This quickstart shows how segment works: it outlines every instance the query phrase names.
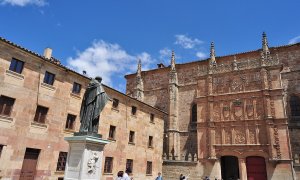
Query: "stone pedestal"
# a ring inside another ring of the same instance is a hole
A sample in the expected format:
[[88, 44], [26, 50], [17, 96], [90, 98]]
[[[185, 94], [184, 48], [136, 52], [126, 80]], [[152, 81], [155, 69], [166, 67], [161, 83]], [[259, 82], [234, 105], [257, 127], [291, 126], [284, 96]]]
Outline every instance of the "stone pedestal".
[[65, 139], [69, 144], [69, 152], [68, 154], [64, 179], [67, 180], [101, 180], [102, 169], [103, 151], [105, 145], [109, 143], [109, 142], [98, 137], [91, 136], [85, 135], [87, 136], [81, 136], [65, 137]]

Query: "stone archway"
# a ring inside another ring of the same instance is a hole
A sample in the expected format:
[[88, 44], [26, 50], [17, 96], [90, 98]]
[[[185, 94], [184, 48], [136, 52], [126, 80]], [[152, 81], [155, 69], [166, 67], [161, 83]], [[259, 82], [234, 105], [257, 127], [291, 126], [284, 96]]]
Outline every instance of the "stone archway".
[[238, 158], [234, 156], [222, 156], [221, 159], [221, 167], [222, 179], [225, 180], [236, 180], [240, 179], [239, 171], [239, 167]]

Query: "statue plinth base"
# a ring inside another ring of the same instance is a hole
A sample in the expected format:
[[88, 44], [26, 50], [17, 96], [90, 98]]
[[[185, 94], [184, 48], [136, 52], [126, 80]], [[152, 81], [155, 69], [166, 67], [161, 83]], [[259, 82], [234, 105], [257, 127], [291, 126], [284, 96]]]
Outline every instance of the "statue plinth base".
[[98, 138], [100, 138], [101, 140], [102, 136], [101, 134], [100, 134], [89, 132], [76, 132], [75, 131], [74, 136], [90, 136]]
[[97, 180], [101, 179], [102, 171], [103, 150], [105, 145], [109, 143], [109, 141], [104, 140], [98, 137], [87, 135], [83, 136], [76, 135], [72, 137], [67, 137], [63, 138], [69, 143], [69, 149], [66, 166], [64, 180]]

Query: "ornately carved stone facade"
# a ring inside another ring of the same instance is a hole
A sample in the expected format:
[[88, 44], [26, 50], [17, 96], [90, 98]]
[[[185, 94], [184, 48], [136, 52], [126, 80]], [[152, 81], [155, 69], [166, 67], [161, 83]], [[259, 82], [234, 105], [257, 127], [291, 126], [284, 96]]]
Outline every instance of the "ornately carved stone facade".
[[[68, 150], [68, 143], [63, 139], [67, 136], [72, 136], [73, 132], [78, 130], [80, 125], [79, 118], [80, 106], [85, 89], [90, 80], [89, 78], [65, 67], [52, 57], [48, 49], [43, 57], [4, 39], [0, 38], [0, 179], [6, 180], [11, 179], [16, 180], [21, 179], [34, 179], [38, 180], [45, 179], [53, 180], [62, 179], [64, 175], [65, 162]], [[99, 131], [103, 138], [111, 141], [104, 149], [102, 180], [114, 180], [119, 170], [125, 171], [126, 166], [133, 166], [133, 178], [138, 179], [145, 179], [152, 180], [162, 169], [163, 130], [166, 113], [160, 110], [117, 91], [105, 85], [105, 91], [114, 102], [109, 101], [101, 113]]]
[[[251, 177], [263, 179], [295, 179], [298, 173], [300, 146], [300, 126], [299, 119], [294, 112], [300, 111], [300, 85], [299, 81], [300, 59], [300, 44], [269, 48], [265, 32], [262, 39], [262, 49], [228, 56], [216, 57], [214, 45], [212, 42], [210, 58], [206, 60], [180, 64], [175, 64], [175, 56], [172, 52], [171, 65], [167, 67], [141, 72], [141, 77], [143, 81], [143, 101], [170, 113], [169, 118], [165, 124], [163, 173], [166, 180], [176, 179], [181, 174], [189, 175], [190, 179], [198, 179], [208, 176], [219, 179], [238, 178], [245, 180]], [[127, 80], [127, 94], [133, 94], [137, 85], [135, 80], [136, 74], [125, 76]], [[291, 114], [290, 96], [298, 97], [298, 101], [294, 97], [292, 103], [297, 104], [292, 108], [294, 114]]]

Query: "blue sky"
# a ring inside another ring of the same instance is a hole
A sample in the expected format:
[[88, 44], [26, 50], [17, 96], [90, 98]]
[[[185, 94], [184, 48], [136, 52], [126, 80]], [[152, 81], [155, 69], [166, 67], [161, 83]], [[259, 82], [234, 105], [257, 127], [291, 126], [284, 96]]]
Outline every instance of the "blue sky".
[[207, 58], [209, 54], [209, 45], [211, 41], [215, 42], [217, 56], [258, 49], [261, 47], [261, 33], [266, 30], [270, 46], [283, 45], [300, 41], [300, 1], [260, 0], [245, 1], [241, 0], [211, 0], [207, 1], [193, 0], [154, 0], [150, 1], [136, 0], [84, 0], [0, 0], [0, 36], [42, 55], [45, 47], [51, 47], [53, 51], [53, 56], [62, 61], [63, 64], [79, 72], [86, 70], [89, 76], [102, 75], [105, 83], [119, 90], [124, 91], [125, 83], [124, 75], [136, 71], [136, 63], [138, 58], [142, 59], [143, 70], [155, 68], [157, 63], [162, 62], [168, 66], [171, 50], [175, 50], [177, 64]]

